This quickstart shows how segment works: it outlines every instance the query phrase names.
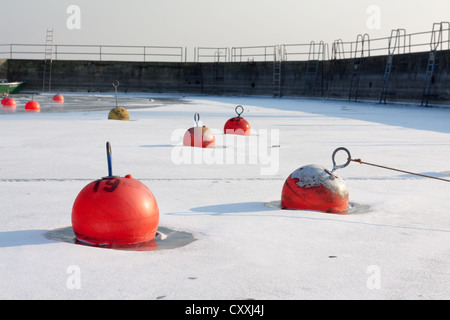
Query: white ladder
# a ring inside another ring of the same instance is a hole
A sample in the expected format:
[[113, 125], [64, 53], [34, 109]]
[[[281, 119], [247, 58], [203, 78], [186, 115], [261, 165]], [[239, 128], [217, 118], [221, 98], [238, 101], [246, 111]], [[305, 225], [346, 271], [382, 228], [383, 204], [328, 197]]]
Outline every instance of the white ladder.
[[281, 97], [281, 81], [282, 65], [282, 61], [285, 60], [285, 47], [283, 46], [276, 46], [274, 49], [274, 53], [273, 74], [273, 97]]
[[51, 29], [47, 29], [46, 34], [46, 39], [44, 55], [44, 62], [43, 85], [43, 91], [45, 92], [47, 86], [49, 92], [51, 89], [51, 82], [52, 70], [53, 54], [54, 32], [53, 28]]

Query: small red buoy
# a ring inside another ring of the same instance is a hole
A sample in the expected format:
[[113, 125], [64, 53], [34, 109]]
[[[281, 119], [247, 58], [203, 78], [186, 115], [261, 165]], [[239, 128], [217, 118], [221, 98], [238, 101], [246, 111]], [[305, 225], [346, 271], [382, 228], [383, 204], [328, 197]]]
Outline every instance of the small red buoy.
[[8, 97], [2, 100], [2, 102], [3, 106], [6, 108], [16, 108], [16, 101], [13, 99]]
[[310, 165], [304, 166], [294, 171], [286, 180], [282, 189], [281, 200], [281, 206], [283, 209], [300, 210], [307, 210], [320, 211], [330, 213], [347, 214], [349, 199], [349, 192], [343, 179], [334, 173], [334, 170], [345, 167], [349, 164], [349, 160], [344, 166], [336, 166], [334, 158], [337, 151], [345, 149], [349, 155], [349, 159], [351, 158], [347, 149], [343, 148], [339, 148], [333, 154], [333, 159], [334, 167], [331, 172], [321, 166], [315, 165]]
[[28, 101], [25, 106], [25, 111], [34, 112], [40, 112], [40, 105], [37, 101], [31, 100], [32, 101]]
[[151, 241], [156, 236], [159, 220], [159, 209], [154, 196], [147, 186], [135, 179], [130, 174], [123, 177], [112, 176], [111, 163], [111, 149], [108, 141], [107, 146], [109, 176], [92, 182], [83, 188], [76, 198], [72, 210], [72, 226], [77, 239], [81, 242], [97, 246], [130, 245]]
[[[239, 117], [235, 117], [230, 119], [225, 123], [224, 128], [224, 133], [227, 134], [245, 135], [246, 136], [250, 135], [251, 128], [249, 123], [248, 122], [248, 121], [241, 117], [241, 115], [244, 111], [243, 107], [240, 105], [238, 105], [235, 110]], [[239, 108], [241, 112], [238, 111]]]
[[199, 127], [198, 123], [200, 119], [199, 113], [194, 114], [194, 119], [196, 123], [196, 127], [193, 127], [187, 130], [183, 138], [183, 145], [186, 146], [205, 148], [215, 148], [215, 138], [213, 133], [210, 129], [205, 126]]
[[53, 101], [59, 103], [64, 103], [64, 96], [60, 94], [56, 94], [53, 98]]

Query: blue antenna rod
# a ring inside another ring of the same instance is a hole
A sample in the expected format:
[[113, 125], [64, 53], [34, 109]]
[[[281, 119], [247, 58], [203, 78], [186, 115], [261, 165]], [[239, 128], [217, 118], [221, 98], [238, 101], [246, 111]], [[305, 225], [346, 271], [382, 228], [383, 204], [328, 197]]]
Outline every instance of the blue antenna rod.
[[107, 142], [106, 145], [107, 154], [108, 168], [108, 176], [110, 177], [114, 176], [112, 174], [112, 155], [111, 146], [109, 142]]

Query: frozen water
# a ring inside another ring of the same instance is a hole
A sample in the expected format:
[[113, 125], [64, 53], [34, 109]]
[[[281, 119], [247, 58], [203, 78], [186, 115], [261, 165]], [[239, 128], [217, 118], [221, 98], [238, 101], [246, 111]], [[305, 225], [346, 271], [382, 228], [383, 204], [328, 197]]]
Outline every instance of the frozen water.
[[[450, 299], [450, 221], [448, 211], [450, 185], [445, 182], [415, 177], [353, 163], [337, 172], [346, 182], [350, 199], [350, 214], [342, 216], [318, 212], [281, 210], [276, 206], [285, 179], [297, 168], [311, 163], [332, 169], [331, 154], [337, 147], [347, 147], [353, 158], [419, 173], [446, 175], [450, 170], [450, 110], [445, 108], [422, 108], [411, 105], [385, 105], [309, 99], [192, 96], [129, 94], [119, 94], [119, 105], [128, 109], [131, 121], [107, 120], [108, 110], [115, 106], [114, 94], [65, 94], [65, 105], [54, 105], [50, 94], [34, 96], [41, 103], [42, 113], [23, 113], [26, 97], [19, 99], [16, 113], [0, 111], [0, 271], [0, 299]], [[155, 196], [160, 210], [160, 228], [193, 235], [196, 240], [180, 247], [168, 250], [140, 251], [111, 250], [80, 245], [48, 238], [48, 233], [55, 230], [70, 230], [72, 205], [77, 195], [89, 182], [107, 175], [105, 148], [106, 140], [112, 144], [114, 175], [130, 174], [148, 186]], [[200, 150], [185, 162], [181, 133], [192, 126], [194, 112], [200, 113], [203, 124], [214, 130], [218, 142], [216, 150]], [[235, 114], [236, 104], [245, 108], [243, 115], [253, 128], [250, 137], [228, 138], [222, 132], [224, 123]]]

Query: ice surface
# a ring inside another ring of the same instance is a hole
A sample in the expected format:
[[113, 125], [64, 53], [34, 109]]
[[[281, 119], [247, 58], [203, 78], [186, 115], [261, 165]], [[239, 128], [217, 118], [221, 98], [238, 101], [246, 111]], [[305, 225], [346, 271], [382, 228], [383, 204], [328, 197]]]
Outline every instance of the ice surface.
[[[361, 212], [344, 216], [308, 211], [283, 211], [273, 204], [279, 201], [284, 180], [296, 169], [307, 164], [316, 164], [332, 169], [331, 154], [337, 147], [347, 147], [354, 158], [409, 171], [439, 176], [450, 172], [450, 110], [445, 108], [422, 108], [411, 105], [388, 105], [312, 99], [188, 96], [121, 94], [118, 103], [129, 110], [130, 121], [107, 120], [109, 109], [115, 106], [114, 94], [65, 94], [65, 105], [54, 105], [50, 95], [38, 95], [34, 98], [41, 103], [42, 112], [37, 114], [25, 113], [22, 109], [28, 97], [21, 96], [15, 113], [0, 111], [0, 299], [181, 299], [450, 299], [450, 220], [448, 211], [450, 183], [415, 177], [353, 163], [337, 172], [346, 182], [351, 202]], [[158, 201], [161, 227], [192, 234], [196, 241], [178, 248], [152, 251], [123, 251], [82, 246], [45, 237], [49, 231], [71, 227], [71, 207], [77, 195], [89, 182], [107, 175], [105, 148], [106, 140], [112, 145], [114, 174], [123, 176], [129, 173], [149, 187]], [[191, 154], [180, 145], [184, 131], [191, 127], [195, 112], [200, 113], [203, 124], [215, 131], [217, 141], [215, 150], [197, 150]], [[222, 133], [224, 123], [235, 115], [234, 108], [241, 104], [245, 110], [243, 115], [253, 128], [250, 137], [226, 137]]]

